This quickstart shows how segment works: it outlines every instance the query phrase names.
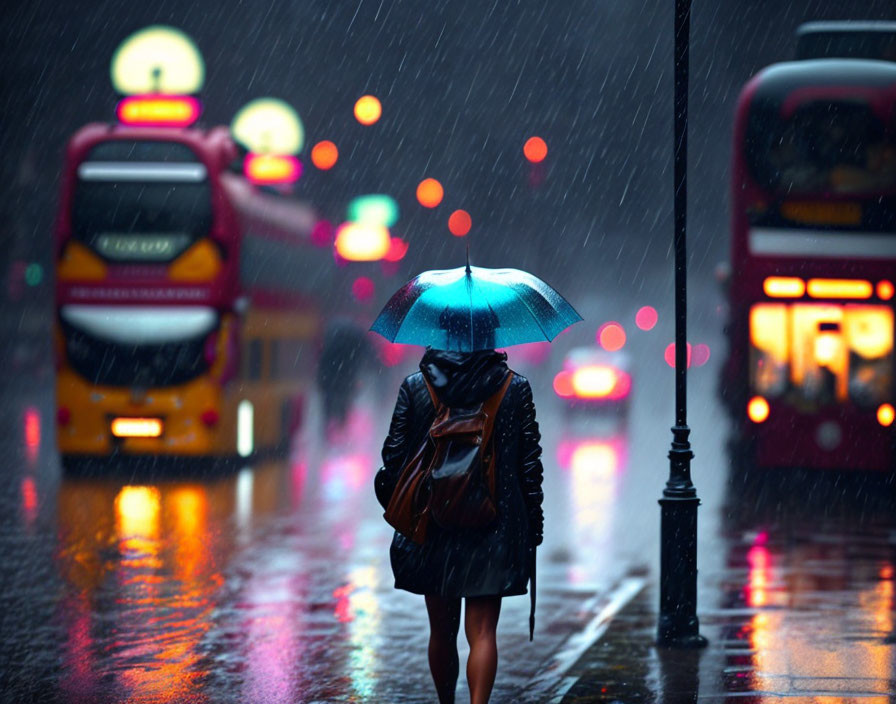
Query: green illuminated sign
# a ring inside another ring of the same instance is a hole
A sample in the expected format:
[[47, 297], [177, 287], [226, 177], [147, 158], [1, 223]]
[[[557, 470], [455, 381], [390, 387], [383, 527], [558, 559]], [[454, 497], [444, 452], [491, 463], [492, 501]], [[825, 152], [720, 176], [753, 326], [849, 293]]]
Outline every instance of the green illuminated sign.
[[350, 202], [347, 211], [347, 220], [370, 225], [390, 227], [396, 223], [399, 218], [399, 209], [395, 200], [386, 194], [371, 194], [357, 197]]

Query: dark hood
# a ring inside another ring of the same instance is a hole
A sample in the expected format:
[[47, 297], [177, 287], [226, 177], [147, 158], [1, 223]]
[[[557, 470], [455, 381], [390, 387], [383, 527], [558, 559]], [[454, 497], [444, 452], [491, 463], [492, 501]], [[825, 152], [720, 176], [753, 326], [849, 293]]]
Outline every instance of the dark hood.
[[506, 353], [489, 350], [484, 350], [473, 352], [461, 352], [427, 349], [420, 363], [420, 369], [442, 402], [449, 407], [462, 408], [477, 405], [498, 391], [508, 372]]

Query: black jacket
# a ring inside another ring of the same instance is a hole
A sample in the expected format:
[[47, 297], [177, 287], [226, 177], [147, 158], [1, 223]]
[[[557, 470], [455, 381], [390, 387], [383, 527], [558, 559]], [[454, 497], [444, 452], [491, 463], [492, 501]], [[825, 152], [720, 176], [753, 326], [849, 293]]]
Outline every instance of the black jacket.
[[[494, 429], [496, 460], [498, 518], [489, 529], [445, 531], [431, 521], [426, 543], [419, 546], [396, 532], [390, 552], [396, 587], [416, 593], [458, 597], [495, 595], [508, 596], [526, 593], [533, 547], [540, 543], [543, 531], [541, 446], [531, 389], [524, 376], [515, 375], [499, 408]], [[509, 372], [505, 354], [492, 351], [462, 353], [428, 350], [420, 363], [421, 371], [406, 378], [401, 386], [391, 424], [382, 452], [384, 466], [376, 478], [377, 497], [383, 506], [387, 505], [391, 489], [409, 457], [423, 442], [434, 418], [435, 411], [423, 378], [424, 373], [442, 402], [453, 409], [476, 406], [498, 390]]]

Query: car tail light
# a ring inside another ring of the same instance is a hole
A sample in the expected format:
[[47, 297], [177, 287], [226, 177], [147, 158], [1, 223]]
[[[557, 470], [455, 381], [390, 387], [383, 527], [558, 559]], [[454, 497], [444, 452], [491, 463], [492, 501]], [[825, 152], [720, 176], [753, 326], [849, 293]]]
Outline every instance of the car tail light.
[[614, 401], [627, 397], [631, 387], [631, 379], [628, 373], [609, 366], [599, 365], [592, 365], [579, 368], [572, 375], [571, 384], [574, 395], [581, 399]]
[[69, 409], [64, 406], [60, 406], [57, 410], [57, 422], [60, 426], [64, 426], [68, 425], [71, 419], [71, 414]]
[[212, 427], [216, 425], [219, 421], [220, 417], [219, 412], [215, 409], [208, 409], [201, 414], [200, 418], [203, 424], [208, 427]]
[[620, 372], [617, 385], [614, 391], [613, 399], [617, 398], [620, 399], [628, 396], [631, 389], [631, 378], [629, 374], [625, 372]]

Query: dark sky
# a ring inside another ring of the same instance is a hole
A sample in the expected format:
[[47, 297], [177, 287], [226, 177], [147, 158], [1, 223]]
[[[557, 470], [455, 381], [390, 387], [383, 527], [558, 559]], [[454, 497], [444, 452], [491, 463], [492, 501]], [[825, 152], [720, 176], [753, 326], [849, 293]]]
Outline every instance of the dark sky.
[[[56, 3], [41, 0], [11, 6], [4, 12], [2, 170], [4, 235], [14, 239], [5, 255], [48, 251], [61, 157], [67, 136], [85, 122], [110, 120], [116, 102], [107, 75], [113, 48], [131, 32], [153, 22], [177, 25], [195, 38], [208, 64], [204, 123], [227, 123], [238, 108], [251, 98], [272, 94], [295, 105], [304, 120], [309, 145], [325, 137], [340, 145], [342, 159], [331, 174], [308, 169], [298, 188], [326, 213], [340, 214], [350, 196], [378, 190], [397, 197], [403, 217], [394, 230], [413, 242], [408, 267], [453, 266], [460, 250], [445, 229], [449, 212], [462, 206], [474, 216], [473, 248], [480, 264], [522, 266], [554, 278], [566, 270], [582, 277], [603, 267], [614, 248], [629, 247], [655, 253], [648, 261], [663, 265], [671, 236], [671, 70], [673, 2], [585, 0], [449, 0], [442, 2], [383, 0], [307, 0], [302, 2], [122, 1]], [[818, 1], [694, 0], [692, 27], [690, 248], [695, 275], [705, 275], [727, 252], [727, 203], [730, 127], [734, 102], [742, 84], [762, 66], [792, 57], [795, 26], [809, 19], [895, 19], [893, 0]], [[385, 108], [382, 120], [372, 128], [359, 127], [350, 114], [355, 99], [367, 91], [379, 96]], [[551, 150], [536, 187], [520, 149], [531, 134], [543, 136]], [[415, 184], [428, 175], [443, 181], [446, 200], [436, 211], [424, 211], [413, 199]], [[630, 282], [633, 272], [615, 271], [620, 282]]]

